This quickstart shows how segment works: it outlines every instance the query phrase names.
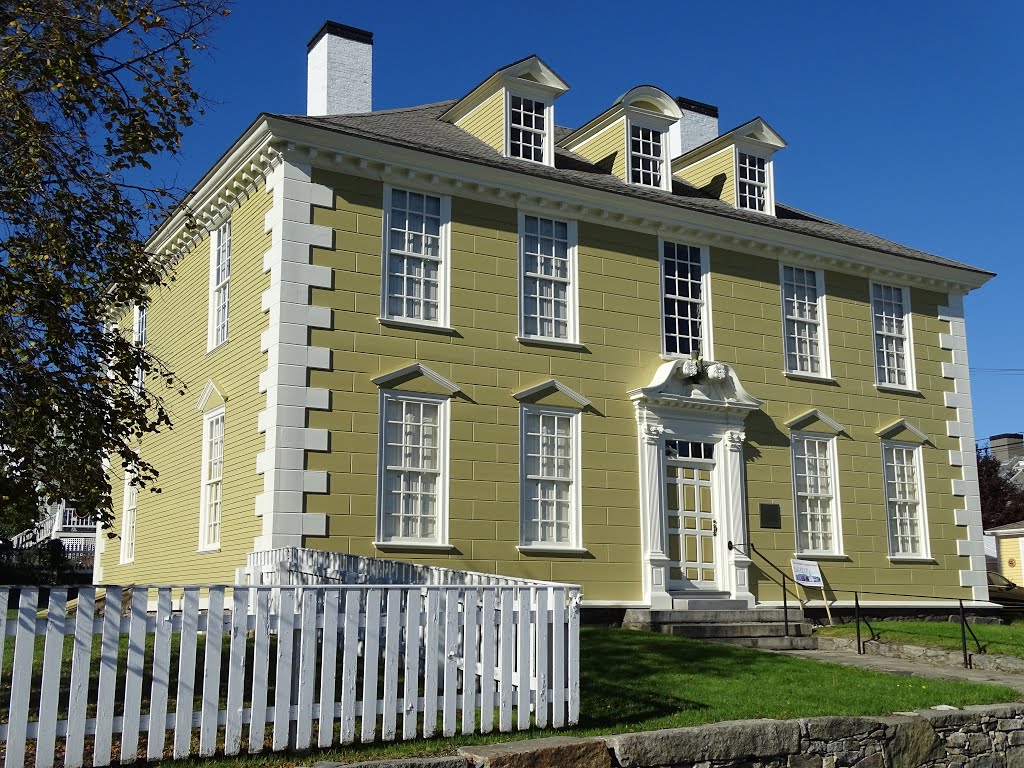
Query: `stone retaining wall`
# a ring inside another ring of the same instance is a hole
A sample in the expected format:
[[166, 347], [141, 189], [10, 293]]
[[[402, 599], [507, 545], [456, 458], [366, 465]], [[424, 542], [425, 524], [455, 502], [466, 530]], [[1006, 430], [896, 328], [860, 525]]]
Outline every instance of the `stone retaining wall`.
[[[357, 764], [366, 768], [470, 768], [685, 768], [1024, 768], [1024, 703], [1006, 705], [932, 709], [886, 717], [828, 717], [794, 720], [753, 720], [586, 739], [560, 737], [463, 748], [458, 756], [426, 759], [409, 759]], [[339, 763], [318, 763], [315, 768], [338, 768]]]
[[[930, 663], [944, 666], [963, 667], [963, 650], [950, 651], [945, 649], [865, 640], [863, 644], [866, 654], [883, 656]], [[1024, 673], [1024, 659], [1005, 655], [970, 653], [971, 649], [977, 647], [969, 638], [969, 650], [972, 669], [990, 669], [1019, 674]], [[845, 651], [856, 651], [856, 640], [852, 638], [828, 637], [816, 635], [817, 647], [820, 651], [840, 650]]]

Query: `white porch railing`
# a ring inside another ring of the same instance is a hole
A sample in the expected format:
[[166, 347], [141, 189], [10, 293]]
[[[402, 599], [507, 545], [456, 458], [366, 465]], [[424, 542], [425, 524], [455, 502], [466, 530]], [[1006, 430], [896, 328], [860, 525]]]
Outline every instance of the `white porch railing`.
[[559, 728], [579, 721], [579, 587], [548, 584], [495, 585], [106, 587], [101, 597], [94, 588], [81, 588], [76, 606], [69, 609], [66, 588], [51, 589], [46, 613], [38, 613], [38, 590], [23, 587], [15, 618], [6, 618], [11, 590], [0, 587], [0, 668], [11, 670], [0, 677], [0, 740], [6, 768], [93, 765], [198, 755], [250, 753], [463, 733], [522, 730], [532, 726]]

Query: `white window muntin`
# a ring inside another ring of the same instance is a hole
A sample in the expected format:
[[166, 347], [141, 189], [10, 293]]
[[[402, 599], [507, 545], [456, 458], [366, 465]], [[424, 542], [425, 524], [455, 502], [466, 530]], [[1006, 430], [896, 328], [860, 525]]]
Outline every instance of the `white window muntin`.
[[822, 270], [780, 263], [780, 281], [782, 302], [784, 370], [788, 373], [819, 378], [831, 377], [828, 350], [824, 274]]
[[573, 344], [578, 342], [577, 222], [573, 220], [552, 219], [519, 210], [519, 336], [524, 339]]
[[921, 445], [896, 441], [882, 440], [883, 477], [889, 539], [889, 557], [930, 559], [930, 547], [926, 508], [925, 480]]
[[[535, 92], [517, 85], [515, 90], [505, 89], [505, 155], [551, 166], [554, 166], [553, 97], [552, 92], [539, 90]], [[528, 112], [540, 119], [540, 127], [537, 120], [527, 119], [516, 122], [517, 112], [521, 115], [523, 110], [515, 110], [516, 100], [521, 104], [524, 100], [541, 107], [542, 115], [534, 111]], [[516, 129], [520, 129], [518, 147], [530, 147], [531, 151], [517, 154]], [[540, 137], [540, 146], [535, 142]], [[536, 156], [539, 148], [540, 158]]]
[[913, 390], [916, 386], [913, 349], [910, 292], [908, 288], [872, 282], [869, 286], [873, 328], [873, 348], [875, 364], [876, 382], [879, 386]]
[[705, 359], [713, 359], [709, 252], [707, 247], [690, 245], [659, 239], [661, 303], [662, 355], [672, 358], [690, 358], [693, 348]]
[[232, 241], [231, 230], [231, 222], [230, 217], [218, 227], [211, 231], [210, 246], [208, 337], [208, 352], [216, 348], [228, 341], [230, 296], [230, 266]]
[[520, 409], [520, 545], [525, 548], [550, 549], [582, 549], [581, 496], [581, 412], [575, 409], [549, 406], [522, 404]]
[[407, 187], [399, 188], [385, 186], [384, 192], [381, 308], [380, 319], [398, 324], [445, 328], [449, 327], [451, 197]]
[[642, 186], [647, 186], [671, 191], [671, 176], [670, 159], [668, 155], [668, 134], [665, 120], [645, 119], [643, 115], [630, 112], [626, 121], [626, 135], [627, 181]]
[[[147, 343], [148, 308], [145, 306], [136, 306], [134, 311], [133, 334], [133, 344], [144, 349]], [[145, 384], [145, 371], [141, 366], [136, 369], [135, 376], [135, 386], [140, 390], [144, 388]]]
[[839, 555], [843, 554], [840, 497], [838, 479], [836, 440], [834, 435], [805, 432], [792, 432], [791, 439], [794, 514], [797, 550], [798, 554]]
[[771, 157], [739, 144], [735, 150], [736, 208], [774, 215], [774, 199], [773, 162]]
[[450, 397], [381, 389], [379, 404], [377, 543], [446, 545], [448, 540], [449, 430]]
[[225, 412], [222, 406], [203, 414], [203, 437], [199, 547], [200, 551], [216, 550], [220, 548], [223, 514], [223, 477]]
[[120, 551], [119, 564], [127, 564], [134, 562], [136, 539], [138, 496], [138, 487], [132, 484], [132, 477], [130, 473], [126, 473], [124, 479], [124, 493], [122, 511], [122, 517]]

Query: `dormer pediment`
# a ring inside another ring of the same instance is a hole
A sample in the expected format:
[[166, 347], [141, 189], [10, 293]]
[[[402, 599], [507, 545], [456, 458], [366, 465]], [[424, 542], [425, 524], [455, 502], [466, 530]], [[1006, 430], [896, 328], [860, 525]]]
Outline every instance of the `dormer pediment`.
[[454, 124], [483, 141], [505, 156], [519, 158], [554, 166], [553, 138], [554, 120], [553, 102], [570, 88], [568, 84], [537, 56], [529, 56], [495, 72], [442, 114], [439, 119]]
[[634, 402], [655, 403], [662, 406], [726, 412], [735, 411], [745, 412], [759, 409], [764, 402], [749, 394], [742, 385], [733, 368], [726, 364], [709, 361], [687, 360], [674, 360], [660, 365], [648, 386], [627, 392]]
[[228, 398], [223, 389], [213, 379], [209, 379], [206, 384], [195, 406], [196, 410], [201, 413], [205, 413], [219, 407], [224, 405]]

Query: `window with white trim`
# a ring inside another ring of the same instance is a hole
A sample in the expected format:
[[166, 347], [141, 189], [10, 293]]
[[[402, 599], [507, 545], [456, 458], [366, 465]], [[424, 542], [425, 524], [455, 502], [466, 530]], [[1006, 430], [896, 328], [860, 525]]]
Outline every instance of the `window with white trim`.
[[545, 163], [548, 124], [547, 115], [547, 106], [544, 102], [530, 98], [509, 94], [509, 156], [541, 163]]
[[630, 122], [630, 179], [632, 183], [659, 188], [663, 187], [663, 169], [664, 147], [663, 135], [661, 131], [655, 128], [646, 127]]
[[231, 223], [230, 218], [214, 231], [211, 236], [211, 255], [210, 270], [208, 351], [220, 346], [228, 340], [228, 329], [230, 293]]
[[791, 437], [794, 486], [794, 501], [797, 536], [797, 549], [799, 553], [814, 554], [839, 554], [842, 550], [839, 527], [839, 506], [836, 461], [836, 438], [831, 436], [794, 432]]
[[380, 542], [442, 544], [446, 543], [448, 440], [449, 402], [447, 398], [421, 394], [381, 391], [381, 425], [378, 464], [379, 489], [378, 498], [378, 537]]
[[738, 174], [737, 187], [739, 208], [771, 213], [770, 200], [770, 167], [769, 162], [766, 158], [739, 151], [737, 162]]
[[204, 415], [200, 528], [200, 550], [215, 550], [220, 548], [222, 523], [223, 475], [224, 445], [224, 407], [219, 407]]
[[385, 193], [385, 257], [384, 283], [382, 295], [382, 318], [445, 327], [448, 322], [448, 230], [450, 219], [450, 198], [388, 187]]
[[875, 360], [876, 380], [877, 384], [913, 388], [909, 311], [909, 291], [903, 287], [871, 283], [873, 324], [875, 347]]
[[[135, 311], [133, 335], [133, 341], [135, 345], [141, 348], [145, 347], [147, 343], [147, 307], [143, 306], [138, 306]], [[145, 371], [141, 365], [136, 369], [135, 376], [135, 384], [137, 389], [142, 390], [145, 385]]]
[[662, 319], [663, 353], [668, 356], [691, 357], [694, 353], [705, 358], [710, 355], [706, 338], [707, 320], [706, 290], [705, 281], [706, 275], [705, 252], [700, 247], [664, 241], [662, 251], [661, 269], [662, 277]]
[[827, 377], [828, 371], [825, 343], [823, 298], [824, 294], [822, 273], [817, 270], [782, 265], [782, 294], [784, 329], [785, 368], [787, 372]]
[[576, 342], [575, 254], [576, 234], [575, 222], [562, 221], [521, 214], [520, 227], [521, 272], [521, 334], [524, 338]]
[[928, 553], [924, 508], [923, 475], [921, 471], [921, 446], [891, 441], [882, 441], [886, 502], [889, 536], [889, 552], [891, 557], [926, 557]]
[[122, 512], [120, 555], [119, 564], [128, 564], [134, 562], [138, 495], [138, 488], [133, 484], [131, 475], [126, 473], [124, 480], [124, 494]]
[[520, 410], [521, 452], [521, 544], [528, 547], [577, 548], [581, 547], [580, 522], [580, 412], [568, 409], [522, 404]]

